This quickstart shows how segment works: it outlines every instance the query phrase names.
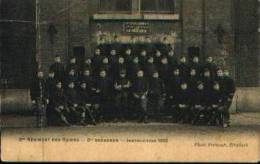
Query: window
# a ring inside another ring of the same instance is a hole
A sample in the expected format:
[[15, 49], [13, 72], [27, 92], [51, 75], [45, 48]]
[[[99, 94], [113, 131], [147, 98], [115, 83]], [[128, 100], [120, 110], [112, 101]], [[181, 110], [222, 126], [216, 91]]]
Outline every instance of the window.
[[143, 12], [160, 13], [173, 13], [174, 11], [174, 5], [175, 7], [174, 2], [176, 0], [141, 0], [141, 11]]
[[134, 13], [138, 12], [151, 13], [173, 13], [174, 11], [175, 4], [175, 0], [99, 0], [100, 4], [99, 6], [100, 8], [100, 12], [130, 12]]
[[100, 5], [99, 5], [101, 13], [102, 12], [131, 12], [132, 8], [132, 0], [100, 0]]

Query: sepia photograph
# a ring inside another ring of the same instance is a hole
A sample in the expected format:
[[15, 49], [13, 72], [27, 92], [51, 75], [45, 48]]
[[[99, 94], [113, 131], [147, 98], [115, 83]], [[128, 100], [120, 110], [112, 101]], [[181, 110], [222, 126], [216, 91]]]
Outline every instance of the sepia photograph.
[[0, 119], [1, 135], [0, 146], [1, 161], [10, 162], [150, 162], [260, 162], [260, 0], [254, 0], [0, 0]]

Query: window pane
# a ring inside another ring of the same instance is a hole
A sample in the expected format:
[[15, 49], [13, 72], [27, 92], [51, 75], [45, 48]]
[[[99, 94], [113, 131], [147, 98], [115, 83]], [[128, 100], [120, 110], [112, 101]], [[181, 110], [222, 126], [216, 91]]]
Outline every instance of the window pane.
[[100, 0], [100, 10], [103, 11], [131, 11], [131, 0]]
[[174, 0], [140, 0], [142, 1], [141, 4], [141, 10], [143, 11], [160, 12], [173, 12], [174, 10]]

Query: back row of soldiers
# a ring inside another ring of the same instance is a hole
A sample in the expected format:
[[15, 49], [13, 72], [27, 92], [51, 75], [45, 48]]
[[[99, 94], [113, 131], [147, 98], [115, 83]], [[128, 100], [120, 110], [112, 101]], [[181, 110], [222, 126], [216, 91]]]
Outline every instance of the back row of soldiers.
[[174, 53], [173, 49], [162, 50], [158, 47], [152, 51], [146, 47], [140, 49], [140, 51], [133, 54], [133, 48], [129, 46], [119, 52], [116, 47], [112, 46], [108, 48], [100, 47], [96, 48], [92, 58], [87, 58], [83, 64], [79, 64], [75, 57], [71, 57], [66, 67], [62, 64], [60, 56], [55, 56], [55, 63], [50, 66], [49, 76], [45, 81], [40, 70], [38, 74], [38, 78], [32, 90], [32, 99], [36, 101], [38, 97], [42, 97], [49, 104], [47, 110], [47, 116], [50, 123], [59, 122], [69, 125], [73, 123], [85, 124], [89, 121], [94, 124], [99, 120], [122, 120], [132, 118], [139, 118], [140, 121], [147, 122], [147, 118], [151, 115], [159, 117], [162, 113], [171, 114], [174, 122], [180, 122], [197, 124], [201, 121], [212, 126], [216, 124], [225, 126], [229, 126], [229, 114], [228, 110], [231, 104], [235, 89], [234, 81], [230, 78], [227, 70], [224, 71], [215, 65], [212, 57], [208, 57], [204, 63], [200, 62], [199, 57], [194, 55], [188, 61], [184, 55], [178, 60]]

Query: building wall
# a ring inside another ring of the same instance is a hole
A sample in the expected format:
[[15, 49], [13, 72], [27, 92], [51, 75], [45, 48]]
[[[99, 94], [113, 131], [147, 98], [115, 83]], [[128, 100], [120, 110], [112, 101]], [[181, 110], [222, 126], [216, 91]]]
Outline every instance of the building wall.
[[[201, 57], [204, 58], [209, 55], [214, 56], [219, 65], [230, 70], [233, 77], [237, 80], [244, 78], [238, 70], [238, 55], [235, 51], [236, 46], [235, 43], [235, 29], [236, 23], [234, 18], [235, 16], [235, 4], [239, 1], [233, 0], [176, 0], [176, 13], [180, 15], [180, 19], [176, 21], [147, 21], [150, 23], [153, 35], [163, 34], [168, 35], [172, 32], [176, 32], [177, 36], [176, 49], [177, 55], [187, 54], [187, 48], [193, 46], [201, 47]], [[43, 68], [47, 71], [48, 67], [51, 63], [54, 55], [58, 54], [62, 55], [65, 61], [73, 52], [73, 47], [77, 46], [81, 46], [85, 47], [87, 56], [92, 54], [92, 50], [95, 44], [94, 36], [98, 33], [100, 25], [103, 30], [109, 33], [120, 33], [118, 29], [122, 24], [124, 22], [92, 21], [92, 15], [98, 13], [98, 0], [75, 0], [71, 1], [67, 0], [40, 0], [40, 10], [41, 8], [40, 18], [43, 23], [41, 26], [41, 38], [39, 41], [40, 47], [38, 55]], [[250, 76], [252, 83], [251, 85], [257, 86], [257, 73], [256, 69], [257, 63], [257, 59], [255, 64], [251, 62], [252, 66], [243, 68], [245, 73], [249, 70], [256, 72]], [[49, 35], [47, 32], [51, 21], [54, 24], [58, 32], [54, 38], [54, 44], [50, 43]], [[251, 59], [247, 59], [247, 61], [251, 61], [256, 58], [256, 54], [254, 54]], [[245, 86], [250, 86], [246, 83], [241, 83]], [[244, 54], [240, 52], [239, 57], [243, 56]]]

